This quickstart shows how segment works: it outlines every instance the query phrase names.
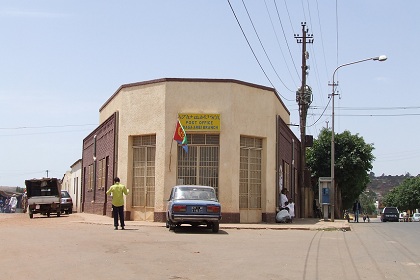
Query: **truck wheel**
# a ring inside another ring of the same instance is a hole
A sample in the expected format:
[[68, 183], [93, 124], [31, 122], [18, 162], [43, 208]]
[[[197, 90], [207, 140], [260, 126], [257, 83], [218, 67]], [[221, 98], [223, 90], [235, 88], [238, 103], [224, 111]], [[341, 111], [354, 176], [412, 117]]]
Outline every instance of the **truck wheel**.
[[47, 212], [47, 217], [50, 217], [50, 212]]
[[33, 213], [29, 213], [30, 220], [31, 219], [33, 218]]
[[57, 217], [60, 217], [61, 213], [61, 211], [58, 211], [57, 213]]

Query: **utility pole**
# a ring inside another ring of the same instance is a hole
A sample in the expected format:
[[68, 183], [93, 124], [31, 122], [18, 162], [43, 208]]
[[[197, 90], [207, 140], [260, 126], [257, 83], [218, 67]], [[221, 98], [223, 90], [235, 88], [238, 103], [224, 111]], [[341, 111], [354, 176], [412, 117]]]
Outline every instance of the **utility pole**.
[[308, 108], [312, 101], [312, 91], [310, 87], [306, 85], [306, 79], [308, 67], [306, 64], [306, 60], [309, 59], [309, 54], [306, 49], [306, 44], [314, 42], [313, 34], [308, 34], [308, 29], [306, 29], [306, 22], [301, 22], [302, 28], [302, 36], [295, 34], [295, 38], [297, 39], [297, 43], [302, 43], [302, 81], [301, 86], [296, 93], [296, 100], [299, 106], [300, 122], [301, 155], [300, 164], [301, 173], [300, 174], [300, 192], [301, 202], [300, 200], [301, 217], [307, 217], [311, 208], [309, 198], [309, 192], [308, 187], [310, 183], [305, 181], [306, 167], [306, 149], [307, 145], [306, 140], [306, 121]]

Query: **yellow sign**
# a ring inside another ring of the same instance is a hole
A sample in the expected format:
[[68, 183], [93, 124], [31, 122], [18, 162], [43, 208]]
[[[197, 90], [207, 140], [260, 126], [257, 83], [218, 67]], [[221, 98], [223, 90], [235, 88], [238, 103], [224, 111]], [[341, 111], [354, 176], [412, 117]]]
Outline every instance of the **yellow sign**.
[[220, 114], [193, 114], [179, 113], [178, 118], [182, 125], [185, 130], [190, 132], [193, 131], [220, 131]]

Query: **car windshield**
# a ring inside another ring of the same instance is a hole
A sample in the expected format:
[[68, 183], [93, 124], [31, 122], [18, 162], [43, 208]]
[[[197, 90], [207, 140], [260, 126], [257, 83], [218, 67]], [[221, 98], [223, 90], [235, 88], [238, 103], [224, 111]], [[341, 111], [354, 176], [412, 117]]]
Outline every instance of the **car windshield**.
[[397, 208], [385, 208], [384, 213], [398, 213], [398, 212]]
[[67, 198], [70, 197], [69, 193], [65, 191], [63, 191], [62, 190], [61, 195], [63, 198]]
[[217, 199], [214, 190], [210, 188], [190, 187], [182, 187], [177, 189], [174, 195], [174, 198], [178, 200], [211, 200], [216, 201]]

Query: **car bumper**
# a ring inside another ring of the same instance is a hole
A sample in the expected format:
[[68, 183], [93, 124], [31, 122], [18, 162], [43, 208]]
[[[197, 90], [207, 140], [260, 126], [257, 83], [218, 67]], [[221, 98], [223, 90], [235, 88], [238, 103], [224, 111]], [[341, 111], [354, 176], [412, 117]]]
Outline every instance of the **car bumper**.
[[196, 222], [215, 221], [217, 221], [221, 220], [221, 216], [207, 215], [202, 215], [198, 216], [194, 215], [182, 215], [175, 214], [171, 215], [171, 220], [174, 222], [190, 222], [188, 221]]
[[67, 204], [63, 203], [62, 205], [61, 203], [61, 210], [69, 210], [73, 208], [73, 204]]

